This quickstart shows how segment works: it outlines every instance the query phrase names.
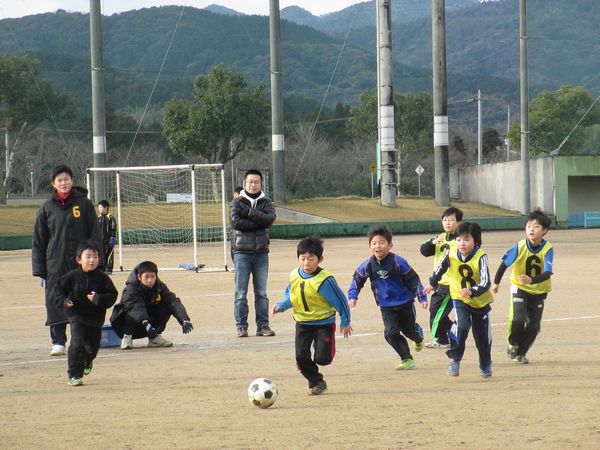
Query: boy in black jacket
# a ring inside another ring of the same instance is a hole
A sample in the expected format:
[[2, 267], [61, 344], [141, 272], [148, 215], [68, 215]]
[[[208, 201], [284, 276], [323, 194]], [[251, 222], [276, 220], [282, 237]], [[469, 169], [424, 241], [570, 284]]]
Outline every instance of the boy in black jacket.
[[76, 260], [80, 267], [70, 271], [59, 279], [56, 288], [55, 300], [57, 308], [63, 308], [70, 324], [71, 336], [70, 345], [68, 349], [68, 383], [73, 386], [79, 386], [83, 384], [82, 377], [89, 374], [92, 369], [93, 361], [97, 354], [100, 346], [102, 326], [105, 318], [106, 310], [115, 304], [118, 293], [112, 281], [105, 273], [98, 269], [101, 254], [98, 244], [93, 241], [86, 240], [81, 242], [78, 247]]
[[114, 307], [110, 320], [112, 326], [117, 335], [122, 338], [121, 349], [126, 350], [132, 347], [133, 339], [148, 337], [148, 347], [169, 347], [173, 345], [171, 341], [164, 338], [161, 334], [165, 329], [168, 321], [172, 315], [177, 319], [181, 326], [184, 334], [189, 333], [193, 328], [192, 324], [185, 308], [181, 301], [158, 277], [158, 269], [155, 263], [151, 261], [144, 261], [134, 268], [127, 280], [121, 298], [121, 302]]

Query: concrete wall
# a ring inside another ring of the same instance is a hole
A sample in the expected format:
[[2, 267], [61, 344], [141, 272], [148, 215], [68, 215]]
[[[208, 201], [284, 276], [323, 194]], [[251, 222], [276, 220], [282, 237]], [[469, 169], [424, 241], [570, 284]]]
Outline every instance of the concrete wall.
[[[507, 162], [466, 167], [459, 169], [460, 187], [461, 196], [463, 200], [489, 204], [515, 211], [519, 211], [524, 214], [528, 212], [523, 210], [523, 182], [521, 161], [511, 161]], [[539, 207], [549, 214], [555, 214], [554, 203], [553, 157], [532, 159], [530, 163], [530, 190], [531, 196], [530, 200], [532, 209]]]

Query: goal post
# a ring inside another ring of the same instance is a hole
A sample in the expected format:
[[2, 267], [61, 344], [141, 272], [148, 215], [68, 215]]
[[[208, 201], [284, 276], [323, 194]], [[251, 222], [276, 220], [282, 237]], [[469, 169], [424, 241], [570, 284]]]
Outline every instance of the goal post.
[[111, 204], [110, 211], [116, 218], [118, 229], [118, 266], [123, 272], [125, 264], [132, 266], [144, 260], [152, 260], [163, 270], [177, 269], [182, 270], [193, 270], [197, 272], [227, 270], [227, 220], [225, 192], [224, 169], [222, 164], [186, 164], [161, 166], [88, 168], [85, 176], [89, 196], [95, 203], [105, 198]]

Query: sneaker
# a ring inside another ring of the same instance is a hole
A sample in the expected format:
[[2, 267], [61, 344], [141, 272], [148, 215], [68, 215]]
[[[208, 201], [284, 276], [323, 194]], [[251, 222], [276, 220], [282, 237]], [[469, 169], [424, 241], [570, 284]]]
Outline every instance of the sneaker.
[[68, 384], [72, 386], [81, 386], [83, 385], [83, 381], [82, 378], [72, 377], [68, 379]]
[[61, 356], [66, 354], [65, 346], [63, 345], [53, 345], [52, 349], [50, 353], [50, 356]]
[[269, 326], [265, 326], [256, 331], [256, 336], [275, 336], [275, 332], [272, 330], [271, 330]]
[[85, 364], [83, 372], [83, 375], [89, 375], [91, 372], [93, 368], [93, 361], [89, 361], [89, 362]]
[[438, 341], [434, 340], [430, 341], [432, 342], [428, 342], [423, 345], [428, 348], [449, 348], [451, 344], [447, 343], [439, 343]]
[[416, 366], [415, 362], [412, 358], [408, 358], [403, 360], [402, 360], [400, 364], [399, 364], [394, 368], [397, 370], [407, 370], [414, 369]]
[[327, 385], [325, 381], [322, 381], [308, 390], [308, 395], [320, 395], [327, 391]]
[[460, 368], [460, 361], [456, 361], [452, 359], [451, 359], [449, 363], [447, 371], [448, 375], [456, 377], [457, 376], [459, 376]]
[[120, 348], [123, 350], [131, 349], [132, 348], [133, 340], [132, 335], [130, 335], [124, 334], [122, 339], [121, 341]]
[[515, 362], [521, 364], [528, 364], [529, 362], [528, 358], [525, 358], [527, 357], [521, 355], [517, 355], [513, 360]]
[[488, 378], [492, 376], [492, 368], [491, 363], [489, 366], [484, 369], [481, 369], [480, 372], [481, 377], [486, 378]]
[[510, 359], [514, 361], [517, 356], [518, 350], [518, 346], [514, 345], [509, 345], [507, 348], [507, 354], [509, 358]]
[[147, 347], [170, 347], [174, 344], [172, 342], [166, 339], [160, 334], [159, 334], [153, 339], [149, 339]]
[[237, 333], [237, 337], [241, 337], [240, 338], [244, 337], [248, 337], [248, 332], [247, 328], [240, 327], [242, 328], [238, 328]]
[[421, 342], [415, 342], [414, 344], [414, 348], [416, 352], [420, 352], [424, 347], [424, 340], [419, 341]]

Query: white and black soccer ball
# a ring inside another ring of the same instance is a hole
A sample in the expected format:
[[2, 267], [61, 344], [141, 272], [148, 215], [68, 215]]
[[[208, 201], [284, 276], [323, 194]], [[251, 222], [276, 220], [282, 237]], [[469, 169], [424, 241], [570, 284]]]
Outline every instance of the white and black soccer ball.
[[254, 405], [260, 408], [267, 408], [273, 405], [277, 399], [278, 393], [277, 387], [273, 381], [265, 378], [258, 378], [251, 382], [248, 388], [248, 393], [249, 401]]

